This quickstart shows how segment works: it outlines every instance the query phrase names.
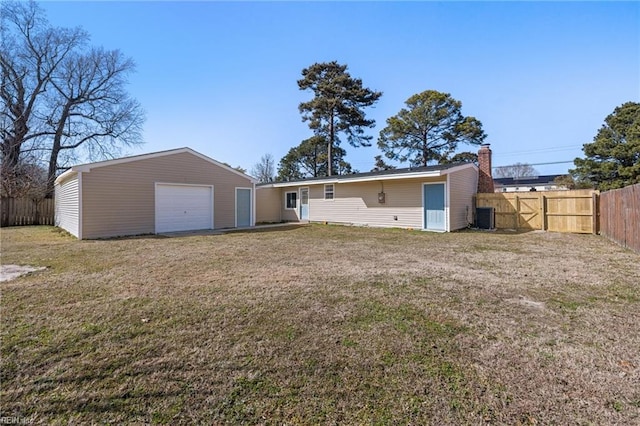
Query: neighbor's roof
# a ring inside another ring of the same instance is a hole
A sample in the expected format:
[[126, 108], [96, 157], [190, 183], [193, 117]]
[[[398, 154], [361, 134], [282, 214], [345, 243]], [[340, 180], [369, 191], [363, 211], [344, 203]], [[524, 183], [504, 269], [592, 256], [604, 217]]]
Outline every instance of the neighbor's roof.
[[246, 178], [254, 183], [258, 183], [256, 179], [237, 170], [187, 147], [131, 156], [97, 162], [78, 165], [72, 167], [57, 177], [55, 182], [59, 183], [80, 172], [88, 172], [92, 169], [102, 167], [155, 158], [182, 153], [189, 153], [222, 168]]
[[533, 176], [517, 178], [510, 177], [504, 178], [493, 178], [495, 184], [502, 186], [523, 186], [538, 185], [553, 184], [555, 179], [561, 175], [542, 175], [540, 176]]
[[478, 168], [474, 163], [455, 163], [453, 164], [428, 166], [397, 169], [344, 175], [338, 175], [327, 177], [308, 178], [299, 180], [279, 182], [264, 183], [257, 185], [260, 187], [287, 187], [308, 184], [342, 183], [400, 179], [430, 177], [444, 176], [457, 170], [468, 168]]

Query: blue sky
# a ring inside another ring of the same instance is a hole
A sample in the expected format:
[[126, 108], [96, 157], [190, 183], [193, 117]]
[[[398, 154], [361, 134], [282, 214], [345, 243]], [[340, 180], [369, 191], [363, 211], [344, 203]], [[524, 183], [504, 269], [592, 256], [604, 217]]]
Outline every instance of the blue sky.
[[[349, 66], [349, 72], [370, 88], [384, 92], [376, 107], [367, 110], [367, 116], [376, 120], [376, 127], [368, 132], [375, 140], [371, 148], [354, 148], [343, 145], [354, 168], [364, 172], [372, 169], [374, 156], [380, 153], [374, 143], [387, 118], [396, 114], [410, 95], [431, 89], [449, 93], [462, 102], [462, 113], [480, 119], [494, 153], [494, 167], [520, 162], [535, 164], [571, 160], [582, 155], [582, 144], [591, 141], [607, 115], [625, 101], [640, 101], [640, 2], [175, 2], [41, 2], [53, 26], [81, 26], [91, 34], [93, 44], [120, 50], [136, 61], [137, 71], [130, 81], [129, 92], [142, 103], [148, 117], [143, 130], [146, 144], [127, 153], [136, 154], [187, 146], [218, 160], [249, 169], [267, 152], [278, 161], [291, 148], [312, 135], [297, 108], [312, 95], [297, 88], [302, 69], [316, 62], [336, 60]], [[535, 165], [540, 174], [565, 173], [573, 164]], [[464, 145], [461, 150], [476, 150]]]

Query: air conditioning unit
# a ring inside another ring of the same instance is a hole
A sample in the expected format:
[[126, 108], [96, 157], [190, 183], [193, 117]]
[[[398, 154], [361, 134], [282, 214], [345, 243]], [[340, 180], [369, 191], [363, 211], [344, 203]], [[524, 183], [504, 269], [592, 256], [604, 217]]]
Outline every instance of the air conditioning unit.
[[495, 225], [495, 212], [493, 207], [476, 207], [476, 227], [480, 229], [494, 229]]

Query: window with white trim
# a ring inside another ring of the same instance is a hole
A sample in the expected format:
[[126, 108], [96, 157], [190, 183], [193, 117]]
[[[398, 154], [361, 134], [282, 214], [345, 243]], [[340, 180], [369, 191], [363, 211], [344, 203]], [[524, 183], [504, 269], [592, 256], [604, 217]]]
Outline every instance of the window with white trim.
[[297, 203], [298, 193], [296, 192], [286, 192], [285, 195], [285, 209], [294, 210], [297, 208]]
[[333, 200], [334, 198], [334, 184], [325, 184], [324, 187], [324, 199], [327, 200]]

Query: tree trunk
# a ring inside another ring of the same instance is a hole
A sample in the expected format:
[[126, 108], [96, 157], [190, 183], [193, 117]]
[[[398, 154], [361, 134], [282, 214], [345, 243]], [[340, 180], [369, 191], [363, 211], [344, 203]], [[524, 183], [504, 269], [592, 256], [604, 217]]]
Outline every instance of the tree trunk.
[[19, 108], [20, 114], [18, 119], [13, 122], [13, 135], [9, 136], [3, 140], [2, 144], [3, 158], [3, 166], [4, 170], [15, 170], [20, 160], [21, 149], [24, 139], [28, 132], [28, 128], [24, 117], [23, 108]]
[[49, 163], [48, 173], [47, 177], [46, 196], [48, 198], [53, 196], [54, 192], [54, 185], [57, 171], [57, 167], [58, 155], [60, 151], [60, 144], [58, 139], [57, 144], [55, 141], [51, 152]]
[[21, 149], [21, 143], [16, 142], [22, 138], [20, 137], [9, 137], [7, 140], [3, 141], [3, 169], [7, 171], [14, 170], [18, 165], [20, 157]]
[[424, 135], [423, 140], [423, 153], [422, 164], [425, 168], [427, 166], [428, 160], [428, 154], [429, 154], [427, 137], [428, 136]]
[[327, 169], [327, 176], [332, 176], [333, 172], [332, 168], [333, 158], [332, 149], [334, 142], [334, 113], [335, 112], [331, 111], [330, 121], [329, 126], [330, 124], [329, 133], [329, 140], [327, 148], [327, 162], [328, 160]]
[[64, 126], [69, 116], [69, 112], [71, 107], [71, 102], [68, 101], [61, 114], [60, 119], [57, 125], [51, 150], [49, 162], [46, 197], [50, 197], [54, 195], [54, 185], [58, 168], [58, 160], [59, 154], [62, 149], [62, 139], [64, 132]]

